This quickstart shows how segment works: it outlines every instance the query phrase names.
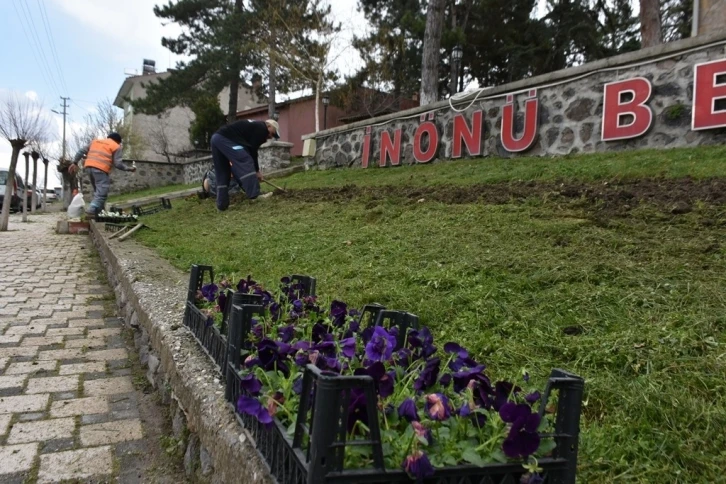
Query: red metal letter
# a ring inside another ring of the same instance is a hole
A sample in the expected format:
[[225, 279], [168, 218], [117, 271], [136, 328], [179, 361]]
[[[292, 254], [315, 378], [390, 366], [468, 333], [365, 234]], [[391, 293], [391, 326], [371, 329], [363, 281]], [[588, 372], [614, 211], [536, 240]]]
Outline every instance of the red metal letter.
[[[427, 163], [434, 159], [438, 151], [439, 139], [439, 135], [436, 126], [433, 122], [423, 122], [418, 128], [414, 137], [413, 153], [415, 160], [419, 163]], [[428, 138], [429, 142], [427, 151], [423, 152], [421, 147], [422, 145], [422, 139], [424, 134], [428, 134]]]
[[694, 65], [694, 83], [692, 125], [692, 130], [699, 130], [726, 127], [726, 109], [716, 109], [715, 101], [726, 99], [726, 79], [718, 82], [717, 76], [726, 77], [726, 60], [720, 60]]
[[398, 166], [400, 163], [401, 139], [402, 130], [399, 128], [394, 131], [394, 141], [391, 140], [390, 133], [384, 130], [381, 134], [381, 144], [379, 166], [381, 167], [385, 167], [387, 163], [387, 158], [390, 158], [392, 166]]
[[[648, 79], [639, 77], [605, 84], [604, 89], [602, 124], [602, 141], [611, 141], [635, 138], [644, 135], [651, 126], [653, 121], [653, 114], [651, 108], [645, 104], [651, 96], [652, 86]], [[631, 95], [632, 99], [623, 102], [623, 96], [626, 92]], [[633, 121], [627, 122], [621, 119], [625, 116], [631, 116]]]
[[466, 146], [469, 156], [481, 155], [481, 143], [482, 121], [483, 114], [481, 110], [472, 113], [472, 129], [469, 130], [465, 119], [462, 114], [457, 114], [454, 118], [453, 137], [452, 158], [460, 158], [462, 155], [462, 140]]
[[363, 148], [361, 164], [362, 168], [367, 168], [369, 164], [370, 152], [370, 148], [371, 134], [370, 136], [371, 128], [366, 126], [363, 142]]
[[506, 96], [506, 103], [503, 108], [501, 132], [501, 141], [504, 149], [510, 152], [521, 152], [530, 148], [536, 140], [538, 128], [538, 101], [536, 90], [533, 89], [528, 92], [528, 98], [525, 102], [524, 132], [518, 140], [514, 135], [515, 107], [514, 95], [511, 94]]

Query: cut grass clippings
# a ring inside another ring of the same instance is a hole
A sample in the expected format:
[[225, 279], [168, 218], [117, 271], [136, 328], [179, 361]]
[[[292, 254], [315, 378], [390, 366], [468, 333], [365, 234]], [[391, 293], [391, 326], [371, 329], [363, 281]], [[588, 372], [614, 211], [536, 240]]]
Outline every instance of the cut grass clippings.
[[107, 202], [109, 204], [118, 203], [150, 196], [158, 195], [162, 195], [177, 191], [181, 191], [201, 187], [201, 183], [195, 183], [193, 184], [187, 184], [167, 185], [167, 186], [151, 188], [129, 193], [110, 196]]
[[726, 301], [724, 294], [726, 215], [724, 205], [692, 197], [681, 211], [634, 198], [614, 201], [620, 210], [603, 210], [604, 203], [596, 197], [551, 195], [549, 191], [533, 189], [531, 195], [496, 202], [453, 202], [408, 198], [397, 193], [402, 186], [506, 184], [515, 180], [555, 181], [584, 184], [597, 194], [597, 186], [651, 177], [710, 179], [724, 183], [726, 149], [714, 148], [601, 154], [553, 159], [529, 158], [462, 161], [414, 167], [301, 173], [286, 179], [288, 189], [380, 185], [382, 197], [365, 191], [328, 200], [277, 197], [251, 202], [237, 198], [226, 213], [217, 213], [213, 200], [180, 200], [172, 210], [143, 218], [152, 229], [137, 236], [183, 271], [194, 263], [212, 265], [218, 275], [252, 276], [270, 286], [287, 273], [310, 274], [318, 278], [318, 293], [357, 306], [373, 302], [416, 313], [440, 341], [455, 340], [466, 346], [497, 377], [516, 378], [524, 368], [543, 385], [551, 368], [563, 368], [586, 378], [586, 392], [581, 423], [578, 482], [595, 483], [628, 482], [722, 482], [726, 450], [726, 407], [724, 375], [726, 359]]

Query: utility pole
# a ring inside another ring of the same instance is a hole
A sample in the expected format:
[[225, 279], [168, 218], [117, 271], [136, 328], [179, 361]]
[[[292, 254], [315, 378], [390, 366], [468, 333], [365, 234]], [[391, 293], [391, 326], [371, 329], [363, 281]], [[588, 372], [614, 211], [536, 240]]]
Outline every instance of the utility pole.
[[[69, 107], [67, 103], [70, 99], [69, 97], [65, 97], [61, 96], [63, 103], [63, 111], [62, 113], [55, 110], [50, 110], [55, 113], [63, 115], [63, 128], [62, 151], [61, 163], [66, 163], [66, 124], [67, 108]], [[70, 202], [71, 197], [70, 192], [70, 185], [66, 186], [65, 176], [63, 178], [63, 196], [64, 208], [66, 208]]]

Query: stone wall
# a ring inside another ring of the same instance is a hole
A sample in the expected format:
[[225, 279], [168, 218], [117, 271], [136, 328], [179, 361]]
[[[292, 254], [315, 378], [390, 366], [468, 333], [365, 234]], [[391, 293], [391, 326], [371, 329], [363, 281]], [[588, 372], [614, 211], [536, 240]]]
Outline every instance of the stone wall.
[[[481, 153], [473, 156], [537, 156], [643, 148], [667, 148], [726, 143], [726, 129], [690, 130], [693, 99], [694, 64], [725, 59], [726, 30], [715, 34], [667, 44], [486, 90], [455, 100], [455, 110], [447, 101], [325, 131], [305, 137], [316, 139], [315, 164], [320, 168], [362, 166], [366, 132], [370, 134], [369, 165], [378, 165], [381, 149], [381, 134], [401, 129], [401, 164], [416, 163], [413, 152], [414, 133], [423, 121], [422, 114], [434, 123], [441, 139], [434, 160], [452, 159], [453, 119], [460, 110], [470, 127], [474, 112], [482, 111]], [[621, 141], [601, 141], [604, 84], [642, 76], [652, 83], [652, 93], [647, 104], [653, 112], [654, 120], [650, 130], [639, 138]], [[503, 106], [507, 95], [515, 93], [516, 116], [514, 124], [516, 133], [523, 132], [524, 105], [528, 92], [535, 88], [539, 103], [538, 135], [531, 148], [521, 153], [511, 153], [504, 149], [500, 138]], [[465, 148], [462, 155], [469, 156]]]
[[293, 143], [274, 141], [269, 141], [260, 147], [258, 160], [261, 172], [266, 173], [281, 169], [286, 168], [290, 165], [291, 153]]
[[107, 272], [109, 283], [114, 289], [119, 313], [128, 328], [134, 331], [134, 342], [139, 353], [141, 365], [147, 370], [146, 377], [162, 405], [168, 405], [172, 419], [173, 436], [184, 453], [184, 465], [188, 482], [271, 484], [275, 482], [264, 459], [256, 449], [254, 440], [245, 428], [240, 425], [224, 397], [225, 387], [218, 371], [209, 358], [197, 344], [189, 330], [183, 324], [184, 303], [186, 299], [188, 275], [176, 270], [150, 250], [132, 241], [108, 240], [102, 224], [91, 223], [92, 238]]

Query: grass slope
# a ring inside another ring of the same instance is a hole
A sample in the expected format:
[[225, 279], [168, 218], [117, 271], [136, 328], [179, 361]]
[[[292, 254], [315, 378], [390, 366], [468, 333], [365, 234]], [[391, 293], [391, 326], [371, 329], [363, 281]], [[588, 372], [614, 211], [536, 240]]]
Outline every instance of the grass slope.
[[[213, 202], [192, 200], [176, 203], [174, 210], [144, 218], [154, 230], [140, 232], [138, 237], [184, 271], [193, 263], [212, 264], [218, 274], [252, 275], [272, 286], [282, 274], [301, 273], [318, 277], [318, 293], [357, 305], [373, 302], [417, 313], [441, 341], [458, 340], [489, 365], [492, 375], [512, 377], [525, 368], [543, 384], [551, 368], [561, 367], [586, 377], [586, 397], [581, 425], [579, 482], [723, 482], [723, 464], [726, 457], [726, 406], [724, 376], [726, 361], [726, 301], [724, 294], [726, 215], [724, 207], [695, 202], [690, 213], [674, 215], [641, 203], [622, 217], [593, 217], [596, 206], [538, 196], [505, 204], [420, 202], [400, 197], [389, 187], [384, 198], [355, 197], [345, 201], [289, 201], [278, 197], [254, 202], [238, 201], [225, 213], [216, 213]], [[348, 184], [400, 186], [404, 185], [493, 183], [520, 179], [584, 181], [662, 176], [676, 178], [687, 175], [702, 178], [726, 176], [723, 147], [684, 150], [592, 155], [558, 159], [474, 160], [415, 167], [304, 173], [287, 179], [287, 187], [306, 188]]]
[[107, 203], [111, 204], [156, 195], [163, 195], [172, 192], [186, 190], [192, 188], [200, 188], [202, 184], [198, 183], [192, 184], [180, 184], [151, 188], [129, 193], [110, 196]]

